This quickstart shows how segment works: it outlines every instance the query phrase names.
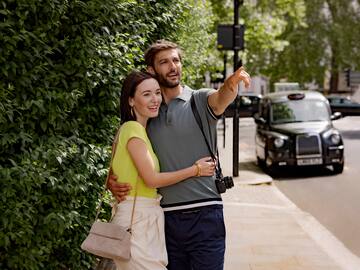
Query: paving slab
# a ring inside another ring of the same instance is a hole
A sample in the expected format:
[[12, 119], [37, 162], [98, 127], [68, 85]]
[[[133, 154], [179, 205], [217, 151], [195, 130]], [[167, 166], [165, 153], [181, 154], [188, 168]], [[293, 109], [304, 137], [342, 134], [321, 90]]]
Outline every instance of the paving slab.
[[273, 186], [267, 186], [259, 185], [249, 188], [243, 185], [237, 185], [239, 195], [249, 191], [253, 195], [258, 189], [260, 193], [253, 197], [249, 202], [245, 202], [246, 197], [236, 201], [232, 200], [233, 194], [223, 196], [224, 202], [224, 211], [227, 230], [227, 245], [225, 269], [230, 270], [241, 269], [238, 265], [244, 265], [249, 266], [251, 270], [256, 269], [308, 269], [312, 267], [319, 270], [328, 269], [340, 270], [342, 269], [311, 237], [298, 223], [293, 215], [299, 211], [293, 204], [288, 205], [283, 201], [272, 191]]

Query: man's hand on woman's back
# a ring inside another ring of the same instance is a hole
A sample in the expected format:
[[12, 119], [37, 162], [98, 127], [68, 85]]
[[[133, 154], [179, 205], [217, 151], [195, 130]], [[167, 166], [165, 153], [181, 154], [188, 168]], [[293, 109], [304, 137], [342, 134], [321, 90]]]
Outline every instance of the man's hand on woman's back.
[[127, 183], [119, 183], [115, 180], [117, 180], [117, 176], [115, 175], [110, 175], [107, 183], [107, 187], [112, 193], [118, 202], [120, 202], [126, 199], [126, 197], [129, 193], [131, 189], [131, 185]]

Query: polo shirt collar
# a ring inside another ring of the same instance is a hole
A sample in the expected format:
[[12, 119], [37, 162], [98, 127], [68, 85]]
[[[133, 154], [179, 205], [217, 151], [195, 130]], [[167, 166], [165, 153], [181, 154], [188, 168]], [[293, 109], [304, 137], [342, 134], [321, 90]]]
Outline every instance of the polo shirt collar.
[[182, 92], [179, 96], [178, 96], [175, 98], [180, 99], [184, 101], [189, 101], [192, 95], [193, 90], [189, 87], [188, 86], [184, 86]]
[[[181, 94], [176, 97], [175, 99], [179, 99], [186, 102], [187, 101], [189, 101], [192, 95], [193, 90], [189, 87], [188, 86], [184, 86]], [[164, 107], [167, 107], [167, 105], [164, 100], [163, 98], [160, 109]]]

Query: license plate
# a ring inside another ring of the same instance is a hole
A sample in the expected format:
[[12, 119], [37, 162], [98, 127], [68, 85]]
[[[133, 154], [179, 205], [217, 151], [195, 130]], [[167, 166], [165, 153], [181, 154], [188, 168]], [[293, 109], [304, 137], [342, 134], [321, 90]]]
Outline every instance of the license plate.
[[298, 159], [297, 161], [297, 165], [301, 166], [308, 165], [318, 165], [323, 163], [322, 160], [322, 158], [311, 158], [307, 159]]

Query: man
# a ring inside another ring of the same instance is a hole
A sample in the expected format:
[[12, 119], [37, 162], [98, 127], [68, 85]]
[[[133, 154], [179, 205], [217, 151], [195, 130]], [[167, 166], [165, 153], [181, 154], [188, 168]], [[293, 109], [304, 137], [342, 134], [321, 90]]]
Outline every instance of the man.
[[[250, 76], [241, 68], [228, 78], [218, 91], [206, 89], [195, 91], [186, 86], [180, 84], [182, 71], [181, 52], [177, 45], [168, 41], [160, 40], [153, 44], [145, 53], [145, 60], [148, 72], [154, 74], [159, 82], [163, 97], [163, 101], [157, 118], [152, 119], [148, 125], [147, 131], [155, 152], [160, 161], [161, 171], [174, 171], [188, 166], [201, 157], [210, 155], [204, 138], [193, 114], [190, 103], [190, 99], [193, 95], [204, 129], [205, 135], [214, 151], [216, 147], [216, 126], [218, 118], [235, 98], [238, 92], [238, 85], [242, 80], [247, 88], [250, 82]], [[165, 222], [166, 244], [169, 261], [168, 269], [173, 270], [198, 270], [223, 269], [225, 248], [225, 229], [223, 215], [222, 199], [215, 186], [214, 177], [204, 177], [200, 180], [194, 177], [171, 186], [165, 187], [158, 190], [162, 197], [161, 205], [165, 213]], [[123, 200], [128, 191], [128, 187], [117, 183], [113, 177], [109, 182], [108, 186], [118, 200]]]

